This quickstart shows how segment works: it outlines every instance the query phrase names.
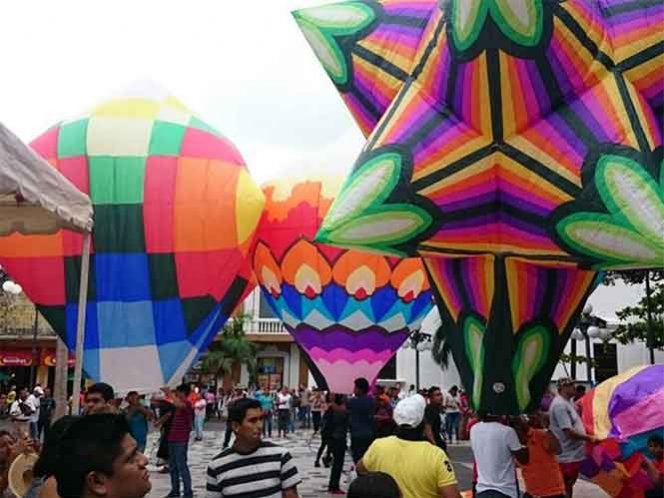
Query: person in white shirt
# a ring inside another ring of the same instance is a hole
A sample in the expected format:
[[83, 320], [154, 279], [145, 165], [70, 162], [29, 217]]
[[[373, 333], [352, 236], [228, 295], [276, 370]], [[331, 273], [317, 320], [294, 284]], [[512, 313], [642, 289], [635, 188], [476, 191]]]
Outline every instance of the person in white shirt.
[[289, 423], [290, 421], [290, 412], [292, 404], [292, 396], [289, 392], [288, 387], [284, 386], [281, 391], [277, 395], [277, 399], [278, 429], [278, 436], [287, 437]]
[[458, 441], [458, 433], [460, 418], [460, 408], [459, 391], [457, 386], [452, 386], [449, 390], [445, 397], [443, 406], [445, 415], [445, 427], [449, 443], [452, 443], [454, 438]]
[[40, 399], [44, 394], [43, 390], [40, 386], [36, 386], [33, 391], [33, 393], [28, 396], [27, 401], [30, 405], [33, 411], [32, 416], [31, 414], [29, 423], [30, 435], [30, 439], [37, 440], [39, 435], [38, 426], [39, 419], [40, 413]]
[[514, 459], [523, 464], [528, 463], [528, 451], [524, 441], [525, 435], [519, 436], [513, 428], [499, 422], [499, 418], [485, 413], [479, 413], [480, 421], [470, 429], [470, 439], [478, 474], [476, 489], [476, 498], [518, 498], [518, 492], [517, 479]]
[[28, 391], [26, 388], [22, 388], [19, 392], [17, 399], [12, 404], [10, 408], [10, 416], [14, 424], [17, 435], [19, 439], [28, 437], [30, 421], [34, 412], [33, 405], [27, 401], [28, 399]]
[[596, 442], [596, 437], [587, 435], [582, 421], [572, 400], [576, 393], [575, 383], [573, 379], [563, 378], [558, 381], [558, 393], [551, 403], [549, 410], [550, 429], [560, 443], [562, 450], [558, 457], [558, 459], [565, 484], [567, 498], [572, 498], [574, 484], [578, 478], [582, 461], [586, 459], [585, 442]]

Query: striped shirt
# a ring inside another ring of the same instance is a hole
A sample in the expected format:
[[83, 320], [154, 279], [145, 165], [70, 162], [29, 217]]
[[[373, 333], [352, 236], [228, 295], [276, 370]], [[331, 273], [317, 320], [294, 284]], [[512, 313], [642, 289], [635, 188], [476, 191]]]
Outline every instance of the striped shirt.
[[211, 461], [207, 470], [207, 498], [231, 497], [236, 498], [282, 498], [282, 492], [297, 485], [301, 482], [298, 472], [291, 455], [286, 449], [269, 442], [261, 442], [258, 448], [250, 454], [241, 454], [232, 448], [225, 450]]
[[172, 416], [172, 421], [170, 429], [168, 433], [167, 440], [170, 443], [186, 443], [189, 441], [190, 433], [192, 429], [193, 415], [193, 408], [191, 403], [187, 400], [185, 403], [185, 407], [175, 409]]

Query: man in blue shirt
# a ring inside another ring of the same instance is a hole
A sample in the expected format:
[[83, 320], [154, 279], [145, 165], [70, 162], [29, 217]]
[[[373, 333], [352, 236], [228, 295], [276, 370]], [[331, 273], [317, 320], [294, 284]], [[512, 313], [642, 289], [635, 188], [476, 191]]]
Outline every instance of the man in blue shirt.
[[260, 403], [263, 415], [263, 419], [262, 432], [263, 437], [272, 437], [272, 419], [274, 407], [274, 403], [273, 399], [268, 392], [264, 392], [263, 390], [258, 390], [255, 395], [255, 399]]
[[353, 460], [356, 464], [361, 459], [375, 438], [374, 422], [375, 408], [375, 401], [373, 397], [369, 396], [369, 384], [366, 378], [359, 378], [354, 381], [354, 391], [355, 397], [348, 400], [348, 408], [350, 424], [351, 440], [351, 452]]

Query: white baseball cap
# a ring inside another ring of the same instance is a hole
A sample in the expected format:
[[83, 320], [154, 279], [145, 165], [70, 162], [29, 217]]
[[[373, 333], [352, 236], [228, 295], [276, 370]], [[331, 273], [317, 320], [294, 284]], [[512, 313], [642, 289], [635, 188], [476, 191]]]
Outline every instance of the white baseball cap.
[[398, 426], [408, 426], [415, 428], [421, 424], [423, 419], [426, 406], [426, 400], [421, 395], [417, 394], [401, 400], [394, 409], [393, 417]]

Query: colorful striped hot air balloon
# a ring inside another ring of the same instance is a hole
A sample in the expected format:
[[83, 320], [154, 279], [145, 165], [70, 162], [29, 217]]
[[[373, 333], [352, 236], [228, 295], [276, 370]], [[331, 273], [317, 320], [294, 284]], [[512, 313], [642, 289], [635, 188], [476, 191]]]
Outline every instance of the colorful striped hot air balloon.
[[254, 262], [254, 270], [265, 298], [297, 342], [306, 352], [325, 378], [331, 392], [351, 394], [355, 378], [364, 377], [372, 382], [413, 330], [417, 329], [432, 306], [432, 295], [423, 265], [419, 258], [402, 259], [330, 247], [313, 242], [313, 238], [341, 183], [340, 177], [317, 180], [283, 180], [265, 185], [266, 208], [259, 227]]
[[[168, 93], [152, 86], [140, 85], [99, 104], [86, 113], [57, 124], [33, 142], [31, 146], [81, 190], [91, 197], [95, 210], [84, 348], [84, 370], [90, 378], [110, 383], [119, 391], [156, 391], [160, 386], [177, 383], [206, 348], [250, 285], [249, 253], [264, 203], [264, 196], [251, 178], [242, 157], [233, 144]], [[0, 261], [72, 350], [75, 345], [82, 236], [61, 231], [39, 240], [17, 234], [0, 240]]]

